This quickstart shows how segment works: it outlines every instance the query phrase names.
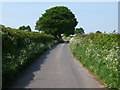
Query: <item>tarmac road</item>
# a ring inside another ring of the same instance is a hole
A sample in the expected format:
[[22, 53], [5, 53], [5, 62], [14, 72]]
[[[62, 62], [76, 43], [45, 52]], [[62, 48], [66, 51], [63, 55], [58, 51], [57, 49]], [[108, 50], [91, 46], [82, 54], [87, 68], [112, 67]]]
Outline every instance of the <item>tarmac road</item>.
[[32, 63], [22, 74], [11, 87], [14, 88], [102, 88], [101, 84], [96, 80], [94, 78], [86, 69], [82, 67], [80, 63], [76, 60], [74, 59], [71, 53], [69, 48], [69, 44], [67, 43], [61, 43], [54, 47]]

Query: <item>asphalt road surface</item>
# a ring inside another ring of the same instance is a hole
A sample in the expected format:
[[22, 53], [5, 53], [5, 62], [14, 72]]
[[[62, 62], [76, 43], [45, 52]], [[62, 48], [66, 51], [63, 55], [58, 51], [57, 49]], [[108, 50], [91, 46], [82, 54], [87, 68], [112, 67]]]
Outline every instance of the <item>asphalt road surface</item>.
[[32, 63], [22, 74], [11, 87], [14, 88], [102, 88], [100, 83], [96, 80], [95, 80], [94, 76], [93, 76], [84, 68], [81, 65], [78, 61], [74, 59], [71, 53], [69, 48], [69, 44], [65, 43], [62, 43], [54, 47]]

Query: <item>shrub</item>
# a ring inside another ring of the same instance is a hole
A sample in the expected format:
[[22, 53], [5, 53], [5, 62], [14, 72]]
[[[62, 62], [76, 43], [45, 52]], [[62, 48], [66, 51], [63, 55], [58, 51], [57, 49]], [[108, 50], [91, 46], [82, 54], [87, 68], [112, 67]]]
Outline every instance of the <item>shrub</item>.
[[97, 77], [103, 80], [105, 84], [105, 87], [112, 88], [120, 88], [119, 79], [120, 78], [119, 75], [118, 69], [120, 69], [119, 60], [120, 56], [117, 54], [120, 53], [120, 47], [118, 45], [118, 41], [120, 41], [120, 34], [109, 34], [95, 33], [97, 34], [91, 33], [91, 34], [85, 35], [78, 35], [73, 38], [70, 43], [70, 47], [73, 54], [83, 65], [84, 66], [88, 68], [91, 72], [95, 73]]
[[30, 63], [38, 56], [42, 54], [46, 50], [51, 47], [55, 44], [57, 43], [57, 42], [53, 36], [45, 34], [34, 32], [29, 32], [21, 31], [17, 29], [7, 28], [8, 27], [3, 27], [1, 32], [0, 33], [2, 33], [2, 49], [3, 47], [2, 54], [2, 72], [3, 88], [7, 86], [8, 83], [9, 85], [9, 81], [11, 81], [17, 74], [18, 76], [18, 74], [24, 67]]

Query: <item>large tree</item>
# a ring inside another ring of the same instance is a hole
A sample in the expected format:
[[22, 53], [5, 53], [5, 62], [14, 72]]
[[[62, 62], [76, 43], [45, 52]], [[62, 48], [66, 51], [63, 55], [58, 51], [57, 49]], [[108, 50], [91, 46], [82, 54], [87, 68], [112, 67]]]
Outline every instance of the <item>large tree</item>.
[[75, 27], [77, 24], [78, 23], [75, 17], [75, 16], [67, 7], [63, 6], [57, 6], [52, 8], [51, 8], [47, 10], [46, 11], [43, 15], [42, 13], [42, 17], [40, 17], [38, 21], [36, 23], [35, 29], [40, 31], [44, 31], [42, 32], [49, 34], [56, 36], [55, 37], [60, 39], [61, 38], [61, 34], [67, 35], [67, 36], [71, 34], [74, 34]]

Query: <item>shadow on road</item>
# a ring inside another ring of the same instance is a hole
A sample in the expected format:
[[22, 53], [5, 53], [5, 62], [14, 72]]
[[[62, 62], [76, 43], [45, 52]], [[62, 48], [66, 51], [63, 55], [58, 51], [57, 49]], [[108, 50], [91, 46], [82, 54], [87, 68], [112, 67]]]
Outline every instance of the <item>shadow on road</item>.
[[62, 43], [69, 44], [69, 41], [67, 40]]
[[[13, 84], [13, 86], [12, 84], [10, 88], [25, 88], [28, 84], [29, 86], [29, 83], [33, 80], [35, 75], [34, 76], [34, 72], [35, 72], [41, 69], [41, 65], [44, 64], [49, 53], [51, 53], [51, 49], [52, 50], [58, 46], [59, 45], [55, 45], [55, 46], [47, 51], [41, 56], [39, 58], [32, 62], [32, 64], [25, 69], [20, 76], [19, 75], [17, 79]], [[61, 44], [63, 44], [62, 42]]]

